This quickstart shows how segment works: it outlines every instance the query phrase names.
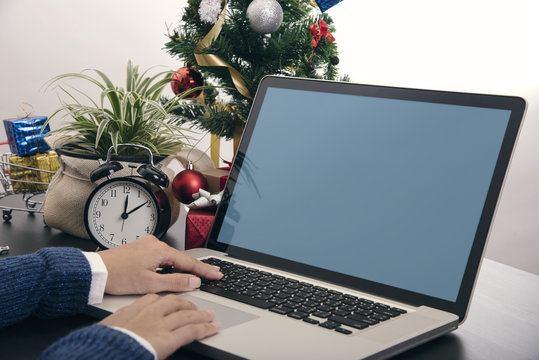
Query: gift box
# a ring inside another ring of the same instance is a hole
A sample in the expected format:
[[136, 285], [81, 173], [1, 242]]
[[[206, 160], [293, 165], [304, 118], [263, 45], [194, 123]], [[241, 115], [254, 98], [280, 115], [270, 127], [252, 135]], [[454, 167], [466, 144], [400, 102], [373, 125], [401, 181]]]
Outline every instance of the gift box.
[[57, 154], [53, 151], [42, 154], [37, 154], [29, 156], [24, 156], [13, 155], [9, 157], [9, 174], [12, 187], [14, 192], [40, 192], [46, 190], [54, 174], [59, 168], [59, 164], [57, 158]]
[[324, 12], [335, 5], [344, 0], [316, 0], [316, 2], [321, 11]]
[[43, 126], [47, 120], [47, 116], [29, 116], [25, 118], [11, 119], [4, 120], [4, 125], [11, 153], [21, 156], [25, 156], [34, 154], [47, 152], [50, 148], [44, 140], [44, 136], [50, 131], [49, 125]]
[[52, 178], [56, 172], [59, 168], [58, 156], [55, 151], [50, 151], [44, 154], [35, 154], [36, 162], [37, 174], [38, 182], [43, 183], [38, 185], [38, 191], [44, 191], [48, 188], [48, 184], [51, 182]]
[[202, 173], [206, 179], [208, 183], [208, 191], [212, 194], [220, 193], [219, 192], [224, 189], [226, 182], [228, 178], [229, 170], [228, 168], [219, 168], [217, 169], [211, 169], [202, 171]]
[[9, 158], [10, 167], [9, 165], [9, 173], [12, 187], [14, 192], [36, 192], [36, 186], [35, 182], [37, 181], [35, 167], [35, 156], [22, 157], [16, 155], [12, 155]]
[[191, 209], [187, 214], [186, 223], [185, 250], [204, 246], [205, 243], [210, 231], [214, 218], [215, 212], [215, 208], [205, 208], [201, 209]]

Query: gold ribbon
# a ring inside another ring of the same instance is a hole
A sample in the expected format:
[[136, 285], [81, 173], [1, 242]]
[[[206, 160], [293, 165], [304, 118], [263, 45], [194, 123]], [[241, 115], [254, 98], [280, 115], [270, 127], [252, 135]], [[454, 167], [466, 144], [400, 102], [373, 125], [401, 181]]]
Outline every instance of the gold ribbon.
[[[211, 133], [211, 138], [210, 151], [211, 159], [217, 169], [220, 162], [220, 136]], [[236, 154], [238, 149], [239, 145], [243, 132], [243, 126], [239, 123], [234, 127], [233, 142], [233, 154]]]
[[[227, 1], [225, 0], [224, 3], [223, 9], [217, 21], [212, 28], [206, 35], [197, 45], [194, 51], [195, 58], [199, 66], [214, 66], [225, 67], [228, 69], [234, 84], [239, 93], [252, 101], [253, 99], [241, 75], [237, 70], [215, 54], [201, 54], [202, 51], [210, 47], [220, 34], [225, 20], [227, 5]], [[212, 161], [216, 168], [219, 167], [220, 157], [220, 136], [212, 134], [211, 136], [210, 153]], [[235, 154], [239, 145], [243, 130], [243, 126], [237, 124], [234, 129], [233, 148]], [[229, 106], [225, 106], [223, 109], [228, 110]], [[203, 98], [198, 101], [204, 102]]]
[[234, 68], [218, 56], [214, 54], [200, 54], [204, 49], [208, 48], [219, 35], [225, 20], [227, 5], [227, 1], [225, 1], [223, 9], [217, 21], [212, 28], [206, 35], [197, 45], [194, 51], [195, 58], [199, 66], [216, 66], [228, 68], [230, 74], [233, 82], [238, 92], [248, 99], [253, 100], [253, 99], [240, 73]]
[[220, 137], [219, 135], [211, 134], [211, 138], [210, 151], [211, 159], [216, 169], [219, 167], [220, 159]]
[[[210, 139], [210, 157], [216, 169], [219, 167], [220, 159], [220, 137], [219, 135], [211, 134]], [[195, 99], [202, 104], [206, 104], [205, 100], [204, 93], [205, 92], [201, 91], [200, 95]], [[209, 112], [204, 113], [204, 117], [208, 118], [210, 116]]]
[[[25, 116], [23, 117], [27, 118], [31, 116], [34, 110], [33, 106], [30, 104], [25, 102], [21, 102], [19, 105], [20, 109], [25, 113]], [[32, 108], [30, 112], [26, 111], [24, 105], [27, 105], [31, 107]], [[22, 119], [22, 116], [18, 116], [21, 117]]]
[[[219, 166], [220, 160], [220, 136], [218, 135], [211, 134], [211, 138], [210, 151], [211, 158], [216, 168], [220, 167]], [[233, 157], [236, 153], [243, 133], [243, 124], [238, 120], [234, 127], [233, 140]], [[228, 105], [221, 104], [217, 104], [219, 110], [233, 112], [232, 106]]]

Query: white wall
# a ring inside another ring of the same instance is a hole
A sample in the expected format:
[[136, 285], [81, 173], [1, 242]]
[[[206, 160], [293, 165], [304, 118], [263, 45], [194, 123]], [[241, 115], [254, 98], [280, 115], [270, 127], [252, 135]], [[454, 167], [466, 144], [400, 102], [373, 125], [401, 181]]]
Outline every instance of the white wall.
[[90, 1], [74, 0], [0, 0], [0, 49], [1, 53], [0, 80], [1, 93], [0, 102], [0, 119], [11, 117], [22, 113], [18, 105], [24, 101], [32, 104], [37, 114], [49, 115], [60, 106], [54, 91], [44, 92], [41, 88], [46, 81], [57, 75], [70, 72], [78, 72], [87, 68], [97, 68], [109, 75], [115, 83], [124, 83], [127, 60], [131, 59], [143, 69], [156, 65], [164, 65], [166, 70], [182, 67], [181, 63], [162, 50], [166, 39], [164, 35], [167, 31], [166, 24], [176, 25], [180, 19], [180, 13], [185, 5], [184, 1], [166, 0], [153, 1], [137, 0], [94, 0]]
[[528, 102], [527, 114], [497, 213], [487, 251], [487, 256], [538, 274], [539, 242], [539, 49], [538, 43], [539, 29], [539, 4], [533, 0], [500, 1], [496, 0], [455, 0], [448, 2], [425, 0], [392, 0], [380, 1], [346, 0], [329, 10], [337, 25], [336, 37], [341, 55], [341, 72], [350, 74], [354, 82], [472, 92], [480, 92], [523, 96]]
[[[438, 89], [518, 95], [528, 100], [528, 112], [500, 206], [489, 248], [499, 251], [491, 253], [494, 258], [501, 252], [508, 256], [522, 257], [521, 253], [538, 254], [539, 216], [539, 143], [536, 139], [539, 129], [539, 58], [537, 8], [534, 0], [455, 0], [448, 2], [425, 0], [394, 0], [378, 1], [346, 0], [329, 10], [336, 23], [335, 36], [340, 49], [341, 73], [349, 74], [354, 82]], [[117, 82], [123, 81], [126, 62], [130, 58], [143, 68], [161, 64], [172, 70], [183, 65], [164, 51], [166, 24], [177, 26], [187, 0], [46, 0], [0, 0], [0, 120], [23, 113], [18, 106], [23, 101], [31, 103], [39, 114], [49, 114], [58, 107], [58, 101], [52, 92], [43, 93], [40, 88], [49, 78], [67, 72], [77, 72], [85, 68], [97, 68], [110, 75]], [[226, 144], [223, 156], [231, 158], [230, 144]], [[5, 140], [5, 134], [0, 129], [0, 142]], [[525, 258], [535, 264], [535, 256]], [[207, 142], [203, 142], [199, 147], [206, 150]]]

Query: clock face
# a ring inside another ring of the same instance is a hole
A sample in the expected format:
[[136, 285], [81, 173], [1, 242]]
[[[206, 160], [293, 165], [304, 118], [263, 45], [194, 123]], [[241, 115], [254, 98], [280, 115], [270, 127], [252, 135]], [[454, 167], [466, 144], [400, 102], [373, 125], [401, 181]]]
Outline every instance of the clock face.
[[99, 185], [90, 196], [86, 204], [85, 217], [85, 222], [89, 235], [104, 248], [112, 248], [135, 240], [147, 234], [156, 234], [159, 227], [160, 215], [160, 210], [158, 201], [150, 188], [142, 182], [129, 178], [118, 178], [109, 180]]

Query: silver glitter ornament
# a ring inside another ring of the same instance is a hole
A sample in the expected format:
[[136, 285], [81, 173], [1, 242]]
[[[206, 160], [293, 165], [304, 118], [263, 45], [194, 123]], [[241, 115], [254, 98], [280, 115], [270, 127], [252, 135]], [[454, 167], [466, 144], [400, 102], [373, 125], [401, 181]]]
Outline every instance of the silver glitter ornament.
[[268, 34], [277, 30], [281, 25], [283, 18], [283, 11], [279, 3], [275, 0], [254, 0], [249, 5], [247, 9], [247, 15], [251, 28], [256, 32], [262, 34]]

